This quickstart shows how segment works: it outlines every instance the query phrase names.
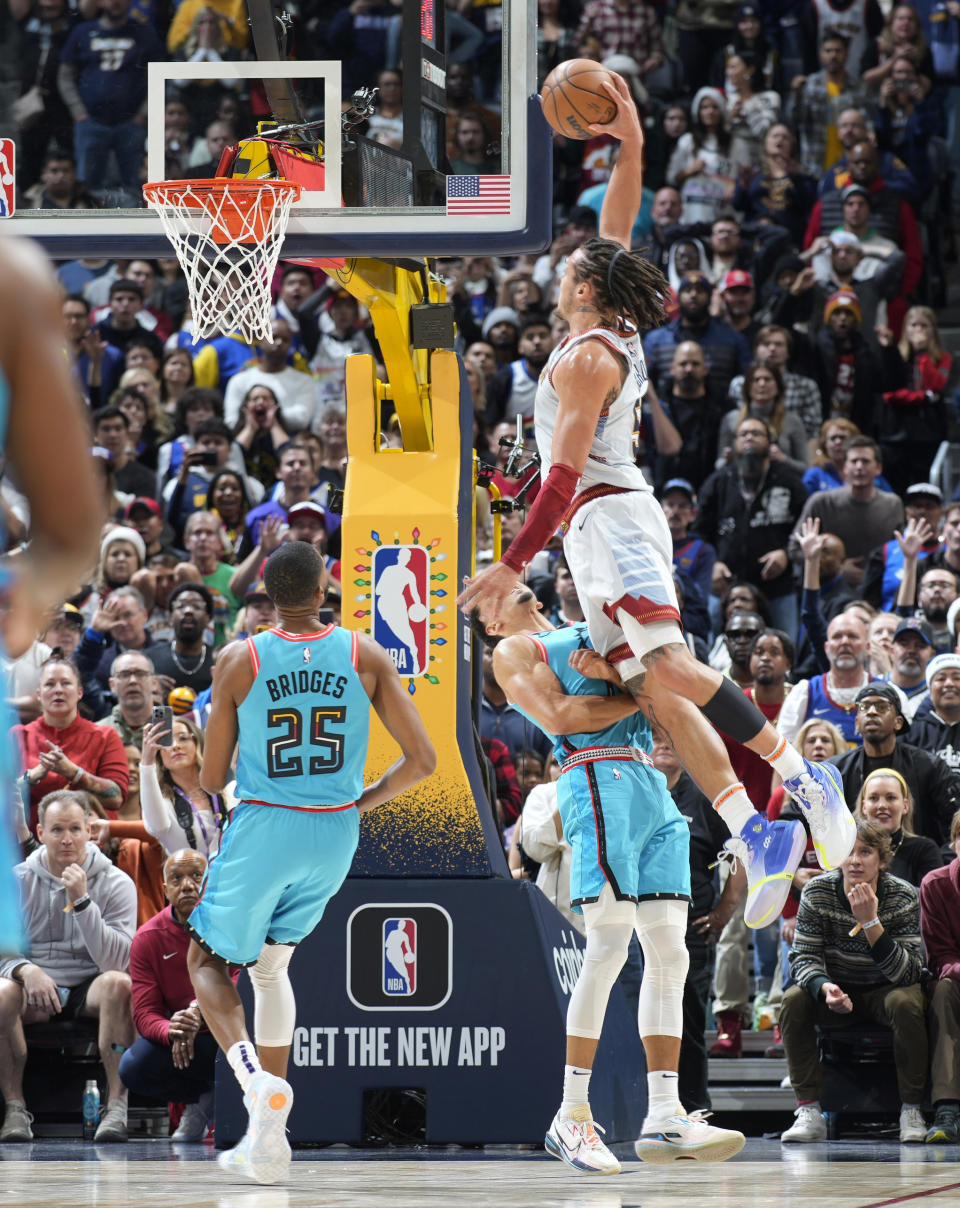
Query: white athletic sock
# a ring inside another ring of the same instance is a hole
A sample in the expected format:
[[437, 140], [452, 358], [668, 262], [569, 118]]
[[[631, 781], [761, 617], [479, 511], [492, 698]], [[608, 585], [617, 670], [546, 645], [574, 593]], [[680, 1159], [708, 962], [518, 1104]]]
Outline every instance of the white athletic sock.
[[670, 1117], [685, 1114], [678, 1096], [678, 1075], [677, 1071], [657, 1070], [647, 1072], [648, 1097], [647, 1120], [653, 1121], [666, 1119]]
[[805, 771], [805, 764], [799, 753], [785, 739], [781, 739], [773, 751], [768, 755], [763, 757], [780, 776], [784, 780], [790, 779], [799, 775]]
[[738, 836], [744, 827], [756, 817], [757, 812], [746, 793], [744, 786], [738, 782], [724, 790], [713, 802], [713, 806], [729, 829], [732, 836]]
[[563, 1098], [558, 1114], [563, 1118], [571, 1115], [574, 1109], [579, 1106], [588, 1105], [589, 1084], [592, 1070], [570, 1065], [564, 1065]]
[[262, 1071], [254, 1043], [248, 1041], [234, 1043], [228, 1050], [226, 1054], [227, 1059], [238, 1080], [244, 1093], [248, 1090], [249, 1084], [254, 1075]]

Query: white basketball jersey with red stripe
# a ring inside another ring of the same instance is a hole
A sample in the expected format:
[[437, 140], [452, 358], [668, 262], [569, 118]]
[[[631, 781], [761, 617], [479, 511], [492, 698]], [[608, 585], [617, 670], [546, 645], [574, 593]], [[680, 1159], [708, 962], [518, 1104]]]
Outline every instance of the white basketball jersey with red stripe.
[[599, 340], [612, 349], [627, 365], [622, 389], [616, 399], [599, 417], [583, 473], [577, 488], [578, 495], [591, 487], [601, 484], [648, 492], [652, 490], [635, 462], [635, 436], [640, 426], [640, 410], [648, 379], [641, 342], [636, 329], [625, 326], [618, 330], [606, 327], [594, 328], [565, 338], [551, 354], [540, 378], [535, 405], [535, 431], [544, 479], [549, 472], [554, 430], [559, 398], [553, 383], [553, 374], [560, 360], [586, 340]]

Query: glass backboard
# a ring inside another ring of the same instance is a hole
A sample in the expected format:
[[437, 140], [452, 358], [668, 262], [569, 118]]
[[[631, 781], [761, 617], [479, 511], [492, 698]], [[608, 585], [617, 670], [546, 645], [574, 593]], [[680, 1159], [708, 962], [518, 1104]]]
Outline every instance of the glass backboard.
[[[38, 239], [55, 258], [170, 256], [157, 216], [144, 207], [139, 187], [147, 180], [214, 177], [222, 148], [255, 135], [262, 119], [299, 124], [292, 140], [311, 140], [321, 151], [325, 171], [322, 188], [306, 190], [292, 212], [283, 257], [363, 255], [389, 257], [464, 254], [509, 254], [545, 246], [551, 234], [550, 139], [535, 93], [535, 5], [528, 0], [476, 3], [464, 18], [437, 0], [404, 0], [402, 6], [370, 0], [320, 7], [331, 10], [307, 25], [271, 10], [269, 0], [183, 0], [177, 8], [151, 0], [81, 0], [74, 18], [65, 0], [43, 0], [38, 15], [59, 6], [62, 27], [46, 34], [46, 57], [56, 56], [57, 109], [16, 131], [18, 205], [8, 229]], [[88, 208], [63, 208], [45, 187], [44, 156], [61, 150], [76, 157]], [[373, 100], [362, 90], [380, 89]]]

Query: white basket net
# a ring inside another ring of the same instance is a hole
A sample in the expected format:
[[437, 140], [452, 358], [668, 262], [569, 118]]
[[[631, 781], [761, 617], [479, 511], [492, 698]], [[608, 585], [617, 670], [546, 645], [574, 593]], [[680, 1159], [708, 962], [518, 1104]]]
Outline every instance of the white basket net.
[[217, 180], [205, 181], [167, 181], [143, 185], [145, 202], [158, 213], [166, 236], [173, 246], [187, 280], [193, 321], [193, 341], [237, 331], [248, 344], [273, 338], [271, 318], [271, 286], [293, 201], [299, 197], [300, 184], [284, 180]]

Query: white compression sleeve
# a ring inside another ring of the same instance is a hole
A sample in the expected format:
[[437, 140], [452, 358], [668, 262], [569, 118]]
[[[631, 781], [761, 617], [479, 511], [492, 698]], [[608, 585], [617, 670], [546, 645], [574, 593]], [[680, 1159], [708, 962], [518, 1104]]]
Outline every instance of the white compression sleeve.
[[603, 890], [597, 903], [585, 904], [582, 909], [586, 926], [586, 947], [583, 966], [569, 1001], [567, 1016], [567, 1035], [594, 1039], [599, 1039], [610, 992], [625, 962], [633, 928], [636, 907], [632, 901], [617, 902], [608, 884]]
[[288, 973], [288, 968], [294, 949], [290, 944], [265, 944], [255, 964], [248, 969], [254, 992], [254, 1039], [257, 1044], [269, 1047], [283, 1047], [292, 1044], [296, 1012], [295, 1001]]
[[640, 1036], [664, 1036], [681, 1037], [683, 1030], [683, 992], [689, 961], [685, 940], [689, 903], [673, 899], [642, 900], [636, 908], [636, 931], [643, 953], [644, 969], [639, 998], [638, 1023]]

